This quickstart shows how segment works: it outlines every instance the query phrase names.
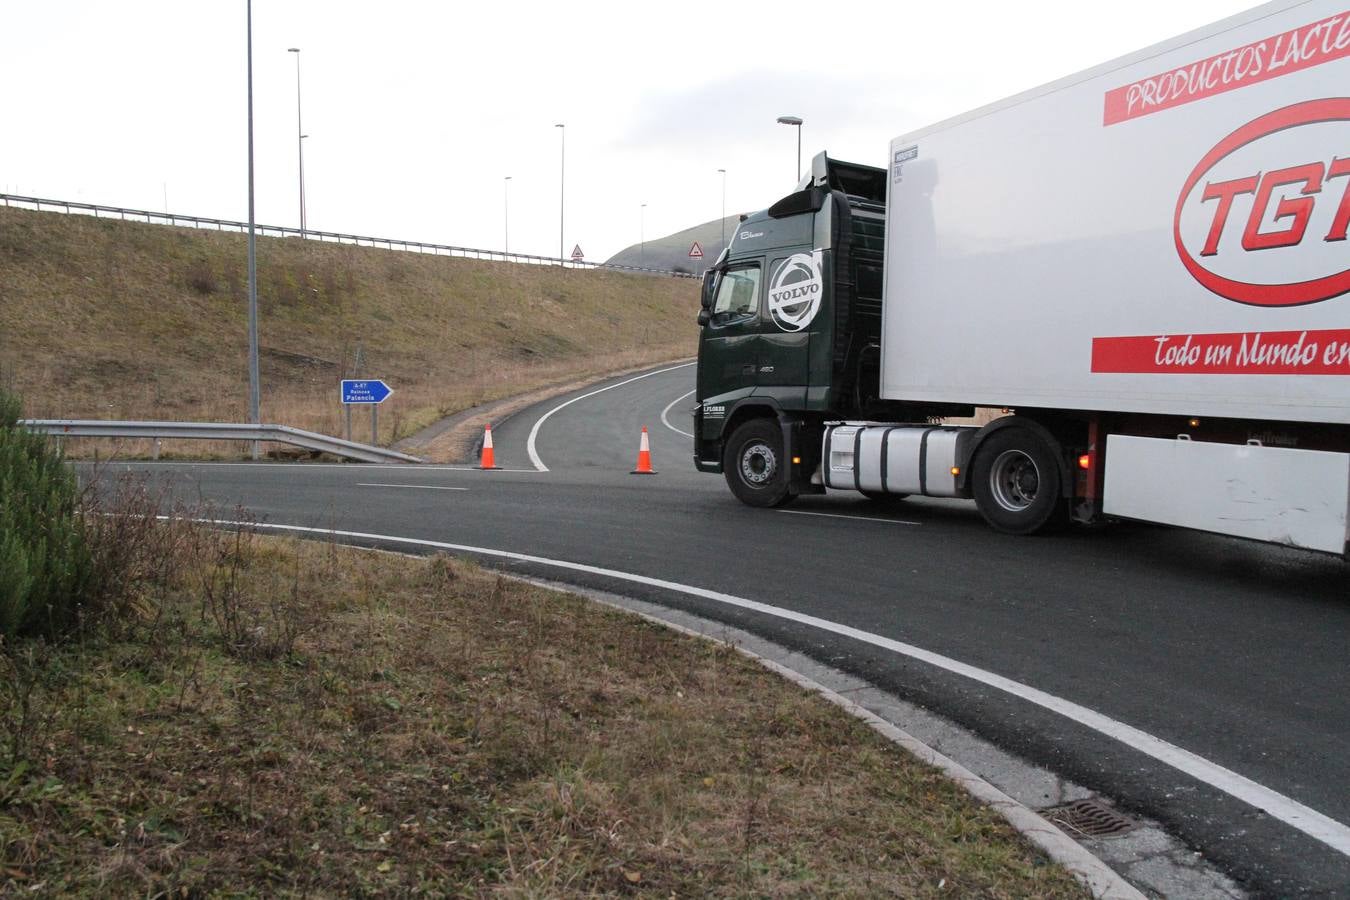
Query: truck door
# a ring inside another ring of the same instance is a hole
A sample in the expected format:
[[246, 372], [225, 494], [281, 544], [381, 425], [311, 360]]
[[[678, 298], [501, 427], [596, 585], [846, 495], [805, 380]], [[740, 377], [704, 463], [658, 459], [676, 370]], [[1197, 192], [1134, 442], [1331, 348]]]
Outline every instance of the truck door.
[[809, 379], [809, 342], [815, 330], [814, 324], [824, 299], [824, 289], [819, 254], [803, 247], [800, 252], [786, 252], [769, 257], [767, 296], [768, 311], [761, 318], [761, 342], [758, 354], [757, 394], [772, 396], [789, 409], [802, 408]]
[[698, 384], [698, 400], [721, 397], [739, 391], [741, 396], [749, 395], [756, 382], [762, 298], [762, 260], [736, 261], [727, 267], [719, 277], [710, 320], [704, 328], [699, 345]]

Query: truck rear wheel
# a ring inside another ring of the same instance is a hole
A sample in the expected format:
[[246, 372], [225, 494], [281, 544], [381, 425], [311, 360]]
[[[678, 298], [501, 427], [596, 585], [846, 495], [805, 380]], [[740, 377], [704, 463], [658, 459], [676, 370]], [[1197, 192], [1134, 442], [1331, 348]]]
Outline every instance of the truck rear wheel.
[[1060, 467], [1053, 448], [1038, 434], [1029, 428], [1013, 426], [994, 433], [978, 448], [973, 467], [973, 492], [979, 511], [991, 527], [1003, 533], [1022, 535], [1033, 534], [1061, 522], [1066, 505], [1062, 496]]
[[732, 494], [748, 505], [758, 507], [774, 507], [782, 505], [793, 499], [788, 489], [788, 474], [787, 461], [783, 457], [781, 430], [775, 422], [765, 419], [754, 419], [737, 426], [725, 446], [723, 462], [724, 475]]

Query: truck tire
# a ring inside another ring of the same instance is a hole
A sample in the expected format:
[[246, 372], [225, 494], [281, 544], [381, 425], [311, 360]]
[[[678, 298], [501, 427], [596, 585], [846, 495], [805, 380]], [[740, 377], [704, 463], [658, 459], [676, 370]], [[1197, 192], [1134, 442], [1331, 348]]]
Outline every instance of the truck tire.
[[723, 464], [725, 478], [732, 493], [747, 505], [763, 508], [781, 506], [794, 498], [789, 492], [787, 462], [783, 457], [781, 430], [776, 422], [766, 419], [753, 419], [737, 426], [725, 446]]
[[1033, 534], [1062, 523], [1066, 506], [1062, 493], [1061, 472], [1055, 451], [1042, 436], [1028, 428], [1012, 426], [994, 433], [978, 448], [973, 467], [973, 492], [977, 507], [988, 524], [999, 532], [1018, 535]]

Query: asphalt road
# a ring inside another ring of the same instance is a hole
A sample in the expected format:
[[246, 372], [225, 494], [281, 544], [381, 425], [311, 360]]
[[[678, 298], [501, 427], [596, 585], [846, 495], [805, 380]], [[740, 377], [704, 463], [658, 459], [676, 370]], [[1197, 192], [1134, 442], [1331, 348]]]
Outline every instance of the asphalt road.
[[[1185, 531], [1132, 525], [1034, 539], [992, 534], [969, 503], [916, 499], [885, 508], [845, 495], [805, 498], [783, 511], [752, 510], [733, 499], [720, 478], [693, 471], [690, 444], [693, 367], [689, 366], [542, 403], [493, 428], [498, 472], [449, 467], [135, 464], [174, 481], [183, 496], [243, 505], [264, 522], [420, 539], [514, 553], [612, 571], [563, 570], [546, 562], [484, 557], [491, 564], [641, 597], [761, 633], [953, 719], [1011, 750], [1156, 819], [1257, 894], [1350, 896], [1350, 567], [1339, 559]], [[641, 426], [649, 426], [656, 476], [632, 476]], [[922, 658], [923, 650], [994, 677], [971, 676]], [[1045, 695], [1071, 709], [1084, 709], [1109, 725], [1046, 708]], [[734, 605], [722, 595], [766, 604], [766, 610]], [[1116, 726], [1142, 737], [1131, 741], [1105, 733]], [[1000, 678], [1030, 691], [1010, 693]]]

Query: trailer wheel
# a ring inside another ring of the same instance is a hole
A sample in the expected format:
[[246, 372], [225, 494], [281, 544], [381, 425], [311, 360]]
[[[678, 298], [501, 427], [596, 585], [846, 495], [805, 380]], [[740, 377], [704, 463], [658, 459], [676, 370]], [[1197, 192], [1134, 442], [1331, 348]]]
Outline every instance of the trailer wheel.
[[725, 478], [730, 489], [737, 498], [748, 505], [758, 507], [773, 507], [782, 505], [793, 499], [789, 492], [787, 462], [783, 457], [781, 430], [775, 422], [765, 419], [754, 419], [737, 426], [725, 448], [723, 464]]
[[978, 509], [990, 526], [1003, 533], [1022, 535], [1032, 534], [1059, 523], [1066, 507], [1062, 494], [1060, 470], [1054, 449], [1037, 433], [1025, 427], [1008, 427], [991, 435], [978, 450], [973, 467], [973, 491]]

